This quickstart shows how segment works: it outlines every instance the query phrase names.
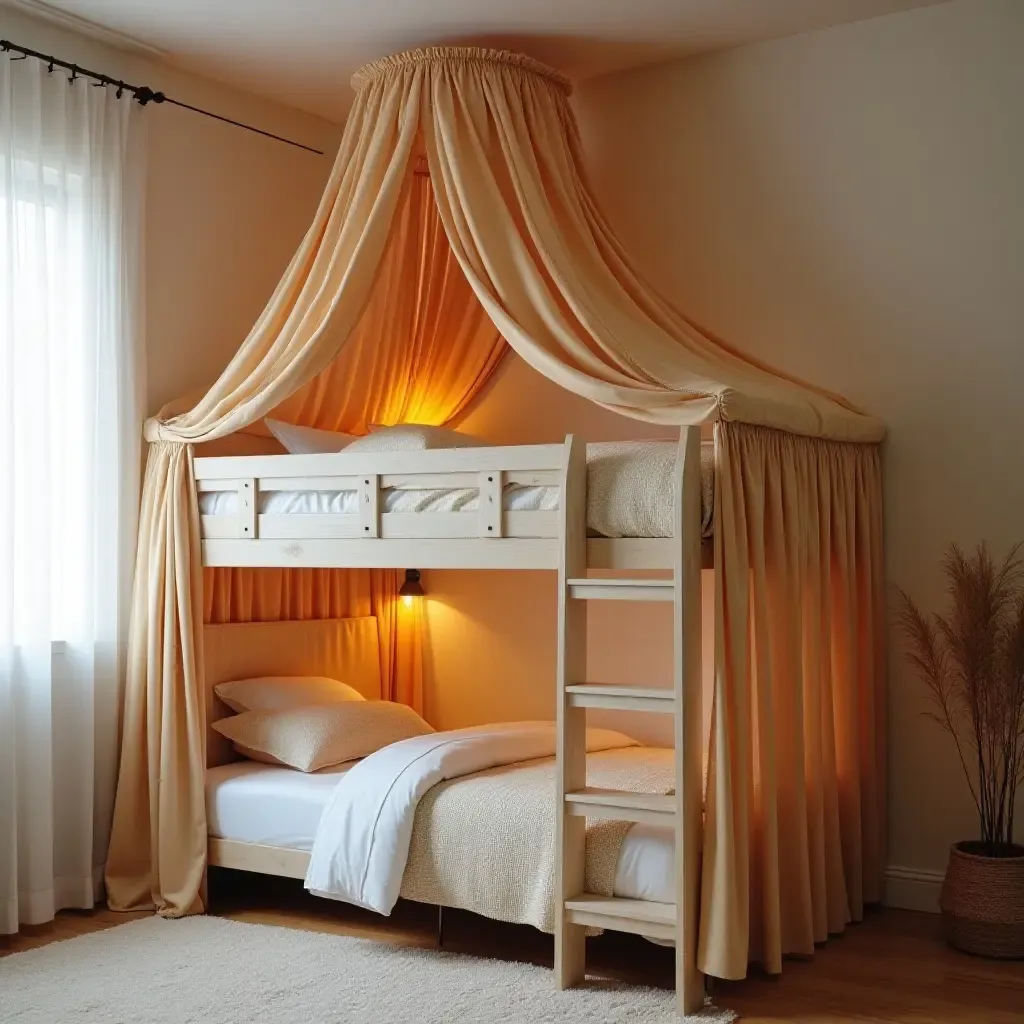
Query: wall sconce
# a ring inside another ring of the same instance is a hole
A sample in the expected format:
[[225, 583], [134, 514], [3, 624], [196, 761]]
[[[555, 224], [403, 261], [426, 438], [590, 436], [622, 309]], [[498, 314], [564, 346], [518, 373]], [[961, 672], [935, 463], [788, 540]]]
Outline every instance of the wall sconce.
[[400, 588], [398, 593], [403, 602], [406, 607], [412, 607], [414, 599], [425, 597], [425, 592], [421, 583], [421, 575], [419, 570], [415, 569], [405, 569], [405, 579]]

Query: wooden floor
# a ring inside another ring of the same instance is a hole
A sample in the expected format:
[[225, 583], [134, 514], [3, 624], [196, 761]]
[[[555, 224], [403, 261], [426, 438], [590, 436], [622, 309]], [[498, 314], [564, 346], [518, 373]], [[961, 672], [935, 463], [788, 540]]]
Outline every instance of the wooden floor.
[[[942, 944], [935, 916], [892, 910], [879, 910], [821, 948], [812, 960], [787, 960], [782, 977], [772, 978], [756, 973], [743, 982], [715, 984], [716, 1003], [735, 1009], [748, 1024], [1024, 1024], [1024, 963], [1000, 963], [958, 954]], [[299, 882], [216, 871], [210, 881], [214, 913], [230, 919], [360, 936], [431, 948], [437, 941], [437, 909], [402, 902], [390, 919], [305, 894]], [[466, 913], [445, 911], [443, 944], [452, 951], [551, 965], [552, 940], [530, 928], [498, 924]], [[671, 951], [627, 935], [607, 935], [590, 941], [587, 964], [594, 973], [669, 988], [673, 975]], [[138, 916], [101, 911], [62, 913], [52, 925], [30, 930], [12, 938], [0, 938], [0, 956], [117, 925]]]

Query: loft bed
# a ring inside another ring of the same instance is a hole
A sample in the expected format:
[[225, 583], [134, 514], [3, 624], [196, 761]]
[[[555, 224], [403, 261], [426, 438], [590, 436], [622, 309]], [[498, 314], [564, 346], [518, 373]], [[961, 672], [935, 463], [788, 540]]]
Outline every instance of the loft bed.
[[[568, 468], [579, 456], [583, 443], [569, 435], [563, 444], [460, 448], [375, 453], [198, 457], [194, 463], [199, 502], [204, 567], [238, 567], [558, 569], [560, 554], [560, 509], [578, 504], [569, 489]], [[645, 533], [662, 532], [664, 536], [596, 536], [590, 528], [586, 545], [588, 570], [669, 570], [674, 562], [670, 510], [682, 501], [672, 463], [658, 463], [664, 478], [640, 496], [623, 492], [629, 484], [614, 480], [614, 468], [595, 499], [589, 489], [580, 502], [588, 509], [591, 501], [639, 506], [616, 515], [588, 515], [588, 521], [610, 518], [620, 529], [639, 519], [650, 523]], [[703, 566], [712, 567], [710, 520], [712, 444], [705, 441], [701, 456]], [[639, 456], [645, 448], [668, 447], [666, 442], [638, 442], [634, 447]], [[392, 510], [427, 505], [428, 511]], [[433, 509], [458, 504], [458, 511]]]
[[[786, 953], [808, 954], [880, 896], [885, 856], [884, 582], [880, 444], [885, 426], [837, 397], [772, 369], [700, 329], [649, 286], [611, 230], [589, 188], [565, 76], [524, 56], [471, 48], [428, 48], [376, 61], [355, 75], [356, 100], [317, 213], [266, 308], [220, 377], [197, 403], [174, 402], [145, 424], [149, 451], [140, 515], [117, 797], [105, 881], [111, 907], [125, 910], [152, 907], [169, 918], [202, 911], [207, 845], [202, 567], [365, 567], [367, 602], [389, 600], [395, 568], [549, 569], [558, 573], [557, 735], [559, 887], [554, 897], [557, 982], [564, 988], [585, 979], [584, 930], [593, 925], [675, 938], [679, 1011], [689, 1013], [703, 1002], [702, 974], [741, 979], [752, 957], [778, 973]], [[681, 430], [663, 498], [651, 506], [671, 523], [656, 530], [591, 529], [602, 501], [583, 443], [431, 451], [194, 458], [194, 450], [273, 416], [288, 423], [365, 434], [374, 423], [455, 422], [509, 349], [560, 388], [620, 415]], [[678, 902], [671, 911], [584, 892], [584, 821], [607, 817], [672, 822]], [[593, 707], [672, 712], [675, 724], [675, 793], [644, 797], [586, 786], [585, 711]], [[673, 687], [597, 687], [586, 679], [587, 602], [615, 599], [672, 603]], [[707, 778], [702, 770], [701, 653], [714, 664]], [[714, 569], [714, 628], [701, 652], [701, 564]], [[425, 488], [466, 500], [412, 512]], [[714, 430], [714, 478], [701, 468], [701, 430]], [[535, 504], [505, 503], [512, 492], [543, 492]], [[403, 679], [399, 694], [417, 702], [415, 683]]]

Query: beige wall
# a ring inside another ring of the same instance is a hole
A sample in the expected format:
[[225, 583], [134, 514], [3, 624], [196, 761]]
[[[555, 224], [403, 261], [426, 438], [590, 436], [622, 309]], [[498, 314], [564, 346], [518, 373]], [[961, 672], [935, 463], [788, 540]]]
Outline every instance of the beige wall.
[[147, 140], [145, 291], [148, 368], [147, 405], [151, 413], [167, 401], [210, 384], [240, 344], [263, 307], [314, 214], [340, 136], [337, 127], [319, 119], [111, 48], [0, 6], [0, 36], [136, 84], [146, 84], [180, 100], [326, 151], [318, 156], [166, 104], [145, 108]]
[[[578, 109], [597, 189], [617, 230], [655, 283], [690, 315], [762, 357], [837, 391], [887, 420], [891, 431], [886, 453], [888, 578], [932, 608], [944, 600], [936, 562], [950, 540], [969, 546], [984, 538], [999, 554], [1024, 537], [1024, 403], [1021, 399], [1024, 361], [1024, 5], [1019, 0], [957, 0], [957, 2], [600, 80], [580, 91]], [[973, 808], [948, 738], [925, 718], [920, 688], [894, 655], [891, 670], [890, 864], [915, 870], [943, 869], [948, 843], [974, 834]]]

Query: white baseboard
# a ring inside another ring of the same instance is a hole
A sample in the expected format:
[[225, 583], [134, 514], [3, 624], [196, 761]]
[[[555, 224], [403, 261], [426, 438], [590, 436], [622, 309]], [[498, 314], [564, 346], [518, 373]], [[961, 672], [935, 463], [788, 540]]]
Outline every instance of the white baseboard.
[[941, 888], [945, 872], [932, 870], [912, 868], [896, 865], [889, 865], [885, 872], [885, 896], [883, 902], [886, 906], [903, 909], [932, 913], [938, 913]]

